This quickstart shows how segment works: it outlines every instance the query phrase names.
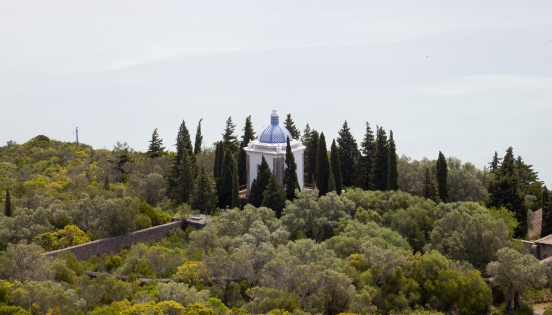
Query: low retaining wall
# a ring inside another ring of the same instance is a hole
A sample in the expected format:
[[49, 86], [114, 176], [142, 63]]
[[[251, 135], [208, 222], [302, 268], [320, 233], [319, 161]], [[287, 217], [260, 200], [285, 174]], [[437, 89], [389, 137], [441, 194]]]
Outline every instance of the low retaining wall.
[[69, 251], [75, 255], [78, 260], [86, 260], [93, 255], [110, 254], [114, 253], [122, 247], [129, 247], [137, 243], [141, 242], [158, 241], [167, 236], [170, 230], [181, 229], [187, 224], [182, 221], [178, 221], [133, 232], [126, 235], [115, 237], [106, 238], [54, 251], [48, 252], [43, 255], [47, 256], [54, 257], [58, 254], [67, 251]]

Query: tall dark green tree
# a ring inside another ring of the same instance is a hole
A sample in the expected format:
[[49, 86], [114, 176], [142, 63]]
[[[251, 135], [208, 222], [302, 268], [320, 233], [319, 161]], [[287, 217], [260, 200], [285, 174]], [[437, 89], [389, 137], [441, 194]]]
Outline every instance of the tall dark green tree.
[[541, 237], [543, 237], [552, 234], [552, 196], [546, 186], [544, 186], [543, 191], [543, 198], [542, 196], [543, 201], [542, 214]]
[[246, 119], [245, 125], [243, 129], [244, 133], [242, 137], [242, 141], [240, 143], [240, 149], [239, 154], [238, 163], [239, 185], [245, 185], [247, 180], [246, 167], [246, 153], [244, 149], [248, 145], [250, 141], [255, 139], [255, 132], [254, 132], [251, 120], [251, 116], [248, 116]]
[[375, 149], [375, 141], [373, 132], [368, 122], [366, 122], [366, 132], [363, 140], [361, 143], [360, 149], [361, 155], [357, 155], [356, 185], [365, 190], [372, 189], [373, 185], [372, 184], [371, 176], [373, 157]]
[[195, 139], [193, 152], [195, 156], [201, 152], [202, 148], [203, 137], [201, 131], [201, 124], [203, 119], [200, 119], [197, 126]]
[[178, 151], [178, 146], [180, 141], [182, 141], [184, 148], [187, 149], [190, 154], [194, 153], [193, 152], [193, 148], [189, 131], [184, 120], [183, 120], [180, 126], [178, 131], [176, 143], [177, 149]]
[[215, 151], [214, 168], [213, 166], [215, 180], [221, 177], [222, 175], [222, 164], [224, 157], [224, 149], [221, 141], [219, 141], [215, 143]]
[[489, 207], [495, 207], [497, 208], [503, 206], [514, 213], [515, 217], [518, 222], [518, 225], [514, 232], [514, 236], [518, 238], [522, 238], [526, 235], [528, 230], [527, 209], [524, 201], [525, 197], [524, 192], [520, 191], [520, 186], [518, 173], [512, 147], [508, 147], [506, 154], [499, 168], [494, 172], [494, 176], [489, 185], [489, 195], [487, 205]]
[[[194, 171], [192, 168], [192, 160], [190, 156], [190, 153], [183, 143], [184, 139], [180, 139], [177, 145], [177, 152], [167, 178], [167, 182], [168, 186], [167, 191], [167, 195], [173, 200], [178, 203], [186, 203], [190, 202], [190, 197], [194, 188]], [[179, 151], [180, 146], [180, 153]]]
[[331, 166], [329, 170], [328, 188], [328, 192], [332, 192], [336, 191], [336, 187], [335, 178], [331, 168]]
[[132, 163], [133, 159], [132, 158], [132, 149], [129, 148], [126, 142], [119, 146], [115, 146], [114, 151], [116, 159], [114, 162], [116, 170], [121, 174], [120, 182], [127, 182], [129, 174], [125, 166], [128, 163]]
[[519, 180], [519, 190], [527, 195], [535, 196], [536, 200], [527, 205], [530, 207], [528, 208], [534, 211], [542, 207], [543, 202], [542, 197], [543, 182], [539, 180], [538, 173], [533, 170], [533, 165], [529, 165], [524, 162], [520, 155], [518, 157], [515, 164], [517, 169]]
[[305, 144], [306, 148], [304, 153], [305, 161], [305, 170], [307, 174], [306, 181], [307, 183], [314, 184], [316, 179], [316, 165], [318, 148], [319, 138], [319, 133], [315, 130], [311, 130], [308, 143]]
[[194, 191], [191, 204], [192, 209], [198, 210], [203, 214], [211, 214], [215, 207], [215, 197], [209, 177], [203, 166], [196, 180]]
[[263, 194], [267, 187], [271, 177], [272, 173], [266, 160], [262, 155], [262, 160], [257, 173], [257, 178], [253, 180], [252, 186], [249, 195], [249, 203], [256, 207], [260, 207], [264, 198]]
[[[345, 121], [341, 129], [338, 133], [337, 142], [337, 148], [339, 153], [340, 165], [342, 177], [343, 185], [346, 186], [350, 186], [354, 184], [353, 180], [355, 175], [355, 160], [358, 154], [358, 148], [357, 143], [350, 131], [347, 121]], [[338, 175], [334, 170], [334, 175], [336, 179], [336, 184], [337, 186]]]
[[297, 164], [296, 166], [294, 155], [291, 149], [290, 143], [290, 139], [287, 139], [286, 144], [286, 149], [285, 162], [286, 166], [284, 171], [283, 182], [284, 187], [286, 192], [286, 196], [288, 200], [292, 201], [296, 197], [295, 190], [300, 190], [297, 174]]
[[272, 209], [276, 213], [276, 217], [280, 218], [283, 210], [285, 206], [286, 196], [283, 185], [279, 183], [275, 174], [271, 174], [268, 185], [263, 193], [263, 197], [262, 206]]
[[331, 150], [331, 169], [334, 179], [335, 191], [336, 191], [338, 195], [340, 195], [343, 188], [342, 180], [341, 175], [340, 156], [335, 140], [332, 141]]
[[255, 177], [252, 182], [251, 187], [249, 190], [248, 201], [248, 203], [256, 207], [260, 207], [262, 205], [263, 197], [263, 193], [258, 181]]
[[179, 203], [189, 202], [190, 196], [193, 190], [194, 180], [197, 170], [195, 163], [195, 158], [192, 152], [193, 148], [192, 147], [189, 133], [185, 123], [185, 120], [180, 125], [175, 145], [176, 150], [169, 173], [167, 177], [167, 181], [168, 185], [167, 194], [170, 198]]
[[396, 191], [399, 189], [398, 180], [397, 158], [395, 142], [393, 138], [393, 133], [391, 129], [388, 144], [388, 190]]
[[495, 171], [497, 171], [500, 166], [500, 162], [502, 159], [498, 157], [496, 150], [492, 160], [489, 164], [490, 165], [489, 170], [491, 173], [495, 173]]
[[438, 156], [436, 168], [437, 168], [437, 184], [440, 200], [446, 203], [448, 199], [448, 168], [445, 156], [444, 156], [440, 150]]
[[438, 193], [437, 186], [430, 171], [429, 167], [426, 167], [425, 173], [424, 176], [424, 196], [426, 199], [430, 199], [438, 203], [440, 201], [439, 198]]
[[234, 134], [236, 125], [232, 122], [232, 118], [230, 116], [226, 121], [226, 125], [224, 130], [222, 143], [225, 151], [227, 147], [234, 154], [238, 152], [239, 146], [238, 137]]
[[5, 206], [4, 213], [6, 217], [10, 217], [12, 216], [12, 212], [11, 199], [10, 192], [8, 188], [6, 191]]
[[218, 207], [222, 209], [233, 206], [233, 184], [234, 178], [233, 171], [235, 162], [231, 150], [226, 147], [224, 155], [222, 170], [221, 182], [218, 188]]
[[311, 133], [311, 129], [308, 123], [307, 124], [303, 132], [303, 135], [301, 136], [301, 140], [304, 145], [305, 145], [309, 142]]
[[148, 142], [150, 142], [146, 155], [151, 158], [156, 158], [161, 156], [164, 155], [165, 151], [165, 147], [161, 146], [163, 145], [163, 141], [159, 136], [156, 127], [154, 131], [152, 134], [152, 139]]
[[178, 203], [188, 203], [194, 187], [194, 177], [195, 165], [193, 162], [188, 149], [185, 145], [184, 140], [180, 138], [177, 143], [177, 153], [176, 153], [167, 178], [168, 187], [167, 194], [171, 199]]
[[291, 114], [287, 114], [287, 117], [284, 123], [284, 125], [286, 128], [291, 134], [294, 140], [295, 139], [300, 139], [300, 132], [295, 125], [295, 124], [292, 118], [291, 119]]
[[326, 143], [324, 133], [322, 132], [319, 139], [317, 151], [316, 162], [316, 185], [319, 191], [319, 196], [326, 195], [329, 191], [330, 167]]
[[372, 161], [371, 174], [373, 189], [376, 190], [384, 191], [388, 189], [388, 155], [389, 157], [387, 138], [385, 130], [381, 127], [377, 127], [376, 140], [375, 144], [375, 148]]
[[233, 165], [232, 184], [232, 203], [231, 207], [234, 208], [239, 208], [241, 205], [241, 200], [239, 194], [239, 182], [238, 169], [237, 162], [234, 161]]

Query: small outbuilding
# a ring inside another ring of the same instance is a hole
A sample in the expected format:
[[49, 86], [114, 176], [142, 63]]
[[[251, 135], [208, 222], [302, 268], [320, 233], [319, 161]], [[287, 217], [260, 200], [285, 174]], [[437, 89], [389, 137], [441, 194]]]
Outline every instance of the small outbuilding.
[[250, 141], [247, 147], [243, 148], [246, 152], [246, 173], [247, 177], [246, 181], [247, 191], [249, 193], [253, 181], [256, 177], [263, 157], [264, 156], [272, 172], [276, 175], [279, 182], [283, 184], [283, 178], [285, 167], [286, 142], [289, 137], [291, 149], [293, 153], [297, 167], [297, 174], [300, 188], [304, 189], [304, 153], [305, 147], [299, 139], [293, 139], [291, 134], [279, 120], [279, 112], [275, 107], [271, 114], [271, 123], [263, 128], [257, 139]]

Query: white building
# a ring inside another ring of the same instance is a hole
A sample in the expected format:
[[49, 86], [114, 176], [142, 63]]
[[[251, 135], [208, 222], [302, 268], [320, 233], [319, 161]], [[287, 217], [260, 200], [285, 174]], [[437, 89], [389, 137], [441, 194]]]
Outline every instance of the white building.
[[244, 148], [246, 155], [247, 192], [249, 193], [253, 179], [257, 178], [257, 173], [262, 160], [262, 156], [264, 156], [272, 172], [276, 175], [279, 182], [282, 184], [285, 166], [286, 141], [289, 137], [291, 149], [293, 153], [297, 167], [297, 174], [300, 188], [304, 189], [304, 153], [305, 147], [299, 139], [293, 139], [290, 133], [283, 124], [280, 124], [278, 110], [274, 108], [271, 114], [271, 124], [263, 128], [257, 139], [249, 142], [248, 146]]

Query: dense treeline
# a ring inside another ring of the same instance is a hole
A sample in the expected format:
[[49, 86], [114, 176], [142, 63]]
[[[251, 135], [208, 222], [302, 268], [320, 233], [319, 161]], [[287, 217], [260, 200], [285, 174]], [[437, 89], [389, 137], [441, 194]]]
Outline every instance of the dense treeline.
[[[374, 134], [369, 123], [359, 146], [345, 123], [327, 150], [326, 135], [307, 126], [301, 135], [289, 114], [284, 125], [305, 144], [305, 181], [317, 188], [300, 191], [295, 170], [297, 166], [287, 142], [283, 184], [279, 182], [263, 158], [245, 206], [239, 193], [245, 180], [245, 146], [255, 137], [251, 117], [246, 118], [240, 142], [232, 118], [228, 118], [221, 139], [211, 147], [202, 146], [201, 119], [198, 124], [194, 143], [184, 120], [175, 133], [175, 152], [168, 151], [155, 129], [146, 152], [138, 152], [119, 142], [110, 150], [56, 141], [41, 135], [21, 145], [11, 142], [0, 148], [0, 234], [0, 277], [7, 280], [0, 283], [0, 313], [103, 314], [151, 312], [155, 314], [288, 314], [391, 313], [404, 312], [458, 312], [464, 314], [484, 314], [492, 308], [491, 290], [482, 277], [493, 277], [495, 285], [505, 293], [506, 309], [521, 309], [520, 294], [545, 280], [544, 271], [535, 259], [518, 253], [511, 237], [526, 238], [532, 211], [543, 207], [542, 236], [552, 233], [552, 198], [536, 172], [509, 148], [502, 160], [496, 152], [488, 168], [481, 169], [439, 152], [437, 159], [416, 161], [397, 155], [394, 133], [377, 126]], [[39, 255], [43, 251], [53, 250], [168, 222], [172, 216], [183, 216], [193, 212], [212, 214], [215, 218], [204, 230], [179, 233], [158, 244], [139, 244], [116, 255], [99, 257], [80, 263], [68, 254], [52, 260]], [[110, 278], [87, 279], [82, 270], [106, 271], [129, 276], [127, 283]], [[136, 278], [171, 278], [172, 282], [138, 286]], [[515, 273], [523, 285], [506, 275]]]
[[[439, 203], [403, 192], [364, 191], [356, 188], [340, 196], [333, 192], [319, 197], [317, 192], [299, 192], [293, 202], [287, 201], [280, 220], [272, 209], [247, 205], [243, 210], [235, 209], [223, 212], [202, 230], [177, 232], [158, 244], [138, 244], [115, 255], [95, 257], [80, 263], [69, 253], [52, 260], [40, 255], [41, 249], [36, 245], [10, 245], [0, 256], [0, 277], [9, 280], [0, 282], [0, 302], [39, 313], [94, 314], [139, 314], [138, 309], [161, 309], [154, 314], [195, 314], [194, 307], [203, 309], [198, 314], [368, 314], [413, 313], [425, 310], [426, 314], [452, 311], [464, 314], [487, 314], [492, 308], [491, 287], [485, 283], [483, 277], [495, 277], [497, 285], [505, 287], [506, 301], [516, 302], [515, 296], [543, 283], [546, 279], [543, 266], [532, 256], [523, 255], [513, 248], [511, 238], [517, 223], [511, 212], [504, 208], [490, 210], [474, 202]], [[126, 282], [107, 277], [90, 279], [82, 274], [84, 269], [128, 275]], [[153, 283], [140, 287], [134, 279], [141, 278], [171, 278], [169, 283]], [[515, 273], [515, 278], [502, 275]]]

